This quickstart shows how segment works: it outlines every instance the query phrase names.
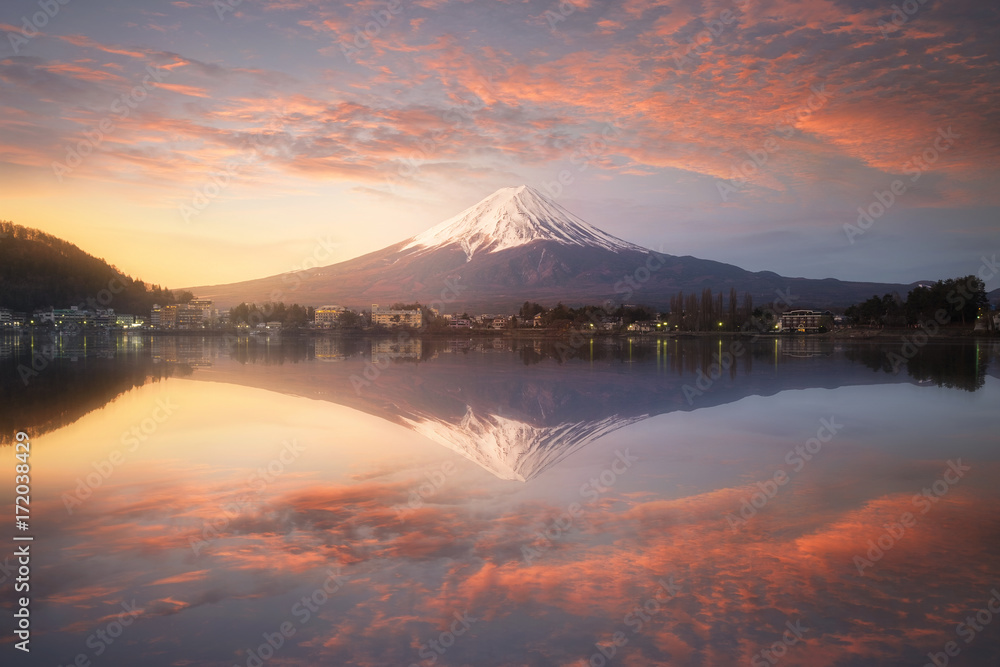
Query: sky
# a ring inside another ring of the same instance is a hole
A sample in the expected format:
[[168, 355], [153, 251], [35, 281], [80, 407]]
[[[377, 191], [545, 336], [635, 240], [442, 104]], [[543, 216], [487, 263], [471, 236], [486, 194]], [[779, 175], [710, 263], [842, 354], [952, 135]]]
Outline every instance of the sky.
[[340, 4], [315, 0], [15, 1], [0, 8], [0, 217], [65, 238], [136, 277], [170, 287], [232, 282], [349, 259], [409, 238], [505, 186], [529, 184], [597, 227], [626, 240], [674, 255], [690, 255], [793, 276], [910, 283], [976, 273], [1000, 251], [1000, 6], [976, 0], [719, 0], [660, 2], [652, 0], [381, 0]]

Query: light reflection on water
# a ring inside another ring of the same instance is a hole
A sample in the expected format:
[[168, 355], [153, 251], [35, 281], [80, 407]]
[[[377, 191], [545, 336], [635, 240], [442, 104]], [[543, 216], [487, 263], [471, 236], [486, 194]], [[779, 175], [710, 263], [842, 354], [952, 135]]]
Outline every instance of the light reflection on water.
[[998, 572], [996, 408], [1000, 385], [996, 345], [931, 346], [897, 374], [886, 363], [886, 348], [805, 340], [762, 341], [719, 373], [711, 365], [731, 341], [686, 340], [601, 342], [566, 351], [538, 341], [409, 342], [365, 339], [237, 343], [180, 337], [97, 343], [54, 360], [25, 386], [16, 373], [24, 345], [2, 347], [6, 429], [32, 431], [34, 660], [68, 665], [81, 653], [96, 664], [252, 665], [272, 652], [265, 664], [448, 665], [721, 664], [841, 665], [922, 664], [956, 640], [962, 664], [994, 664], [1000, 654], [1000, 629], [988, 625], [967, 643], [955, 626], [990, 600]]

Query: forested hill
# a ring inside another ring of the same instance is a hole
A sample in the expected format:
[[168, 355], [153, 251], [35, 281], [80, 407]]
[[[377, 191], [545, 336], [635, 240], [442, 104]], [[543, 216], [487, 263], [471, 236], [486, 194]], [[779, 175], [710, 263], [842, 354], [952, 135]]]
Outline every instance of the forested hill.
[[44, 232], [0, 220], [0, 308], [29, 313], [36, 309], [48, 307], [65, 308], [76, 306], [93, 309], [102, 307], [113, 308], [116, 313], [148, 314], [152, 303], [174, 303], [174, 294], [158, 286], [150, 286], [123, 273], [108, 263], [85, 252], [73, 244]]

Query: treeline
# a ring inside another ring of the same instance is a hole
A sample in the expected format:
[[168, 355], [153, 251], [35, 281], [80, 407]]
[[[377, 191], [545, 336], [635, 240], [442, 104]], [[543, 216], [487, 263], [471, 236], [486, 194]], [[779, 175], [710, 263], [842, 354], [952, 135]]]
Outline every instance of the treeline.
[[670, 316], [666, 319], [670, 326], [689, 331], [738, 331], [754, 318], [771, 320], [771, 310], [765, 311], [759, 308], [755, 309], [752, 296], [746, 291], [741, 300], [735, 287], [729, 290], [728, 299], [724, 299], [723, 292], [715, 293], [709, 288], [704, 288], [700, 296], [695, 293], [685, 295], [682, 291], [670, 299]]
[[93, 310], [99, 308], [112, 308], [118, 313], [148, 315], [153, 303], [166, 304], [176, 303], [175, 296], [170, 290], [134, 279], [103, 260], [90, 255], [73, 244], [43, 232], [0, 220], [0, 307], [27, 313], [47, 307], [64, 308], [76, 306]]
[[576, 308], [568, 307], [560, 302], [555, 307], [547, 308], [537, 303], [526, 301], [521, 307], [517, 315], [517, 319], [527, 325], [532, 325], [536, 315], [541, 315], [540, 322], [541, 326], [557, 328], [574, 327], [609, 319], [619, 320], [626, 325], [634, 322], [655, 320], [658, 315], [657, 311], [651, 307], [643, 305], [624, 305], [611, 308], [592, 305], [587, 305]]
[[963, 277], [939, 281], [927, 287], [918, 287], [910, 291], [904, 301], [898, 294], [886, 294], [881, 297], [875, 296], [861, 303], [853, 305], [845, 310], [845, 315], [857, 325], [874, 327], [897, 326], [914, 326], [935, 319], [941, 324], [952, 323], [970, 324], [974, 322], [981, 312], [988, 312], [990, 308], [983, 281], [973, 274]]
[[279, 322], [285, 327], [301, 327], [313, 321], [315, 313], [314, 306], [303, 306], [296, 303], [287, 306], [284, 302], [267, 302], [260, 304], [243, 302], [229, 310], [230, 324], [246, 324], [254, 328], [258, 324], [272, 322]]
[[599, 320], [613, 319], [626, 326], [635, 322], [645, 322], [657, 320], [671, 328], [688, 331], [736, 331], [744, 329], [749, 322], [774, 322], [774, 311], [754, 307], [752, 296], [747, 292], [740, 298], [735, 288], [731, 288], [726, 299], [722, 293], [715, 293], [709, 288], [705, 288], [700, 295], [693, 293], [685, 295], [682, 291], [670, 298], [670, 311], [661, 313], [652, 307], [644, 305], [620, 305], [613, 308], [589, 305], [571, 309], [561, 303], [548, 309], [538, 303], [525, 301], [517, 315], [523, 322], [531, 322], [537, 315], [541, 315], [540, 323], [546, 327], [575, 326]]
[[[982, 388], [988, 375], [987, 371], [990, 364], [988, 356], [980, 354], [974, 346], [952, 346], [942, 347], [927, 345], [916, 350], [914, 354], [905, 360], [905, 367], [908, 375], [919, 382], [932, 381], [938, 386], [961, 389], [972, 392]], [[864, 364], [873, 370], [895, 375], [902, 367], [896, 364], [885, 348], [878, 346], [858, 346], [846, 348], [845, 355], [847, 359]]]

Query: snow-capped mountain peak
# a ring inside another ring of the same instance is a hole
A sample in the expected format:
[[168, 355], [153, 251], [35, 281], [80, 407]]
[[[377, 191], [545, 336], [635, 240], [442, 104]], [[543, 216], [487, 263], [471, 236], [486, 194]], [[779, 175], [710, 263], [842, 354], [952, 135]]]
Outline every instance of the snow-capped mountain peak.
[[566, 245], [598, 247], [614, 251], [626, 250], [648, 252], [645, 248], [614, 237], [590, 225], [541, 193], [526, 185], [500, 189], [471, 207], [410, 239], [402, 248], [434, 249], [452, 245], [460, 245], [469, 260], [477, 253], [492, 253], [541, 240], [557, 242]]

